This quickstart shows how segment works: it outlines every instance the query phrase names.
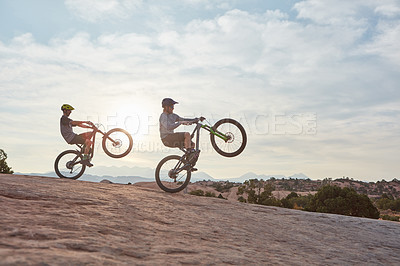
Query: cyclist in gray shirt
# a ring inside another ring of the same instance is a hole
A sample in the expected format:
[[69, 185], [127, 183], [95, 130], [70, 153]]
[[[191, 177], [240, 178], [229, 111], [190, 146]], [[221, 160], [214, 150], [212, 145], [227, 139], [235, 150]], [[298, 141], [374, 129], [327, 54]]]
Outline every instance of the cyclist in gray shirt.
[[88, 152], [89, 154], [91, 143], [92, 145], [91, 139], [94, 132], [89, 132], [83, 133], [78, 135], [73, 132], [72, 127], [78, 126], [79, 127], [92, 129], [94, 125], [91, 121], [74, 121], [68, 117], [74, 109], [71, 105], [67, 104], [63, 104], [61, 108], [63, 114], [60, 120], [60, 131], [63, 137], [68, 144], [81, 144], [85, 146], [83, 158], [82, 163], [90, 167], [94, 165], [89, 160]]
[[160, 116], [159, 120], [160, 124], [160, 136], [162, 141], [165, 146], [169, 147], [173, 147], [184, 148], [188, 151], [192, 151], [195, 146], [191, 140], [191, 136], [189, 132], [174, 132], [174, 129], [183, 124], [186, 125], [197, 122], [200, 118], [187, 119], [181, 117], [173, 112], [174, 106], [177, 102], [170, 98], [166, 98], [162, 100], [163, 113]]

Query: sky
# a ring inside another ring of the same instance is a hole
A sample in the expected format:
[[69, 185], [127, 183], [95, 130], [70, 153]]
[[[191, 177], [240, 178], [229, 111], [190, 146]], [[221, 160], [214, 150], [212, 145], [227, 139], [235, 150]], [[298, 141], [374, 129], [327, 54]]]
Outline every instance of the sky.
[[[211, 125], [222, 118], [229, 117], [240, 121], [246, 129], [248, 141], [245, 151], [237, 157], [225, 158], [213, 151], [207, 133], [202, 131], [200, 147], [202, 151], [197, 167], [215, 178], [238, 177], [248, 172], [271, 175], [289, 175], [303, 173], [312, 179], [347, 177], [365, 181], [390, 180], [400, 177], [399, 159], [400, 155], [400, 1], [390, 0], [327, 0], [323, 1], [261, 0], [64, 0], [0, 0], [0, 146], [8, 155], [7, 163], [17, 172], [40, 173], [52, 171], [55, 158], [61, 152], [72, 147], [65, 142], [59, 133], [60, 106], [67, 102], [76, 108], [70, 117], [75, 120], [92, 120], [106, 130], [117, 127], [127, 129], [134, 138], [134, 151], [123, 159], [108, 158], [98, 145], [93, 163], [97, 166], [155, 167], [161, 159], [169, 154], [180, 154], [180, 150], [164, 148], [159, 138], [158, 120], [162, 111], [161, 100], [168, 96], [178, 101], [174, 112], [183, 117], [205, 116]], [[184, 126], [177, 131], [191, 131], [194, 126]]]

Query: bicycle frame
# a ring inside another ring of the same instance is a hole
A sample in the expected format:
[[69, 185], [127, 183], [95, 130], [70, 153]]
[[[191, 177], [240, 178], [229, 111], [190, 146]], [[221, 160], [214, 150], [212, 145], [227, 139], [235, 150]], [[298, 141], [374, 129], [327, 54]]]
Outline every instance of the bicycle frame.
[[[92, 159], [94, 155], [94, 153], [95, 137], [97, 132], [103, 135], [103, 139], [105, 137], [106, 133], [102, 132], [101, 130], [96, 127], [93, 127], [93, 134], [91, 138], [92, 139], [92, 143], [90, 147], [91, 148], [91, 152], [90, 150], [89, 155], [90, 159]], [[79, 151], [81, 155], [84, 151], [84, 148], [85, 144], [76, 144], [81, 150]], [[117, 143], [113, 140], [113, 139], [108, 136], [106, 137], [115, 144]]]
[[200, 129], [202, 128], [214, 135], [220, 138], [226, 142], [229, 141], [230, 137], [222, 133], [217, 130], [214, 130], [211, 126], [204, 124], [202, 124], [198, 122], [196, 126], [191, 135], [191, 138], [193, 138], [195, 133], [197, 133], [196, 136], [196, 150], [200, 150], [199, 149]]
[[[99, 132], [103, 134], [103, 135], [105, 134], [96, 128], [93, 128], [93, 134], [91, 138], [92, 139], [92, 143], [90, 147], [92, 149], [89, 152], [90, 159], [92, 159], [94, 155], [94, 151], [95, 139], [96, 133]], [[84, 153], [85, 145], [86, 144], [76, 144], [80, 149], [80, 154], [82, 154]]]

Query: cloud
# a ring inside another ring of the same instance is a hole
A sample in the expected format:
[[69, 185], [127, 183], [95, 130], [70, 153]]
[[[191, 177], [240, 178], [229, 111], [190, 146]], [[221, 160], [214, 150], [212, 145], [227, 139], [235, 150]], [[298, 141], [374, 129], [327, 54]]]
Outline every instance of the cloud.
[[375, 9], [374, 11], [378, 14], [381, 14], [388, 17], [393, 17], [393, 18], [399, 15], [400, 13], [400, 8], [398, 2], [394, 0], [387, 0], [385, 1], [379, 2], [379, 4]]
[[308, 0], [299, 2], [294, 5], [294, 9], [298, 12], [297, 18], [302, 19], [307, 19], [311, 20], [316, 23], [326, 25], [334, 25], [338, 26], [341, 25], [346, 27], [353, 26], [358, 26], [363, 25], [365, 21], [358, 11], [364, 6], [368, 6], [371, 1], [362, 1], [358, 0], [350, 1], [340, 1], [328, 0], [323, 2], [315, 0]]
[[133, 11], [142, 5], [142, 0], [88, 0], [84, 1], [74, 0], [65, 0], [65, 5], [72, 13], [80, 18], [89, 22], [94, 23], [99, 21], [112, 20], [117, 19], [115, 20], [125, 19], [131, 16]]
[[205, 9], [212, 10], [216, 8], [225, 10], [232, 9], [233, 4], [232, 2], [234, 1], [224, 0], [182, 0], [178, 2], [181, 4], [183, 4], [182, 3], [189, 6], [193, 7], [193, 6], [198, 8], [201, 7]]
[[377, 26], [377, 34], [373, 37], [372, 42], [365, 45], [365, 52], [373, 55], [377, 55], [382, 57], [396, 65], [399, 66], [400, 62], [400, 52], [397, 44], [400, 40], [400, 21], [380, 21]]
[[[390, 13], [387, 6], [398, 6], [395, 2], [311, 1], [304, 1], [293, 6], [299, 16], [293, 17], [281, 10], [268, 10], [257, 12], [232, 9], [209, 18], [195, 18], [182, 25], [177, 25], [178, 19], [169, 13], [162, 14], [172, 19], [170, 24], [155, 31], [143, 32], [102, 32], [98, 34], [82, 31], [67, 37], [55, 36], [46, 44], [39, 43], [31, 33], [22, 34], [6, 43], [0, 43], [0, 86], [1, 96], [0, 118], [4, 123], [16, 126], [4, 129], [0, 137], [7, 143], [17, 143], [16, 136], [24, 138], [23, 134], [26, 124], [50, 165], [63, 143], [58, 134], [59, 105], [67, 101], [77, 107], [74, 119], [95, 119], [107, 125], [126, 126], [127, 114], [140, 115], [144, 126], [148, 128], [148, 135], [133, 137], [154, 150], [151, 145], [159, 144], [157, 122], [162, 98], [168, 96], [180, 101], [175, 111], [184, 116], [205, 115], [212, 122], [229, 115], [244, 123], [249, 135], [249, 144], [235, 169], [230, 175], [237, 173], [244, 164], [258, 169], [250, 169], [260, 173], [286, 171], [280, 173], [304, 172], [314, 178], [339, 173], [334, 170], [343, 165], [340, 175], [378, 175], [383, 168], [395, 169], [396, 165], [390, 158], [399, 154], [391, 148], [399, 144], [399, 130], [400, 96], [397, 88], [400, 81], [398, 68], [400, 57], [397, 46], [400, 40], [399, 23], [394, 11]], [[126, 18], [140, 6], [138, 1], [78, 2], [70, 0], [64, 3], [75, 14], [90, 22]], [[156, 152], [135, 153], [125, 161], [109, 161], [109, 158], [96, 157], [97, 163], [125, 165], [143, 157], [150, 168], [164, 155]], [[204, 160], [216, 175], [227, 177], [225, 172], [233, 164], [210, 151], [204, 153]], [[306, 120], [295, 120], [303, 114], [315, 114], [316, 134], [305, 134]], [[373, 172], [358, 168], [346, 162], [351, 157], [375, 166]], [[197, 1], [188, 1], [187, 5], [202, 5]], [[23, 145], [15, 144], [13, 150], [24, 149]], [[157, 12], [166, 13], [169, 9], [159, 8]], [[274, 120], [276, 115], [285, 120]], [[17, 121], [27, 121], [20, 126]], [[32, 167], [37, 163], [32, 159]]]

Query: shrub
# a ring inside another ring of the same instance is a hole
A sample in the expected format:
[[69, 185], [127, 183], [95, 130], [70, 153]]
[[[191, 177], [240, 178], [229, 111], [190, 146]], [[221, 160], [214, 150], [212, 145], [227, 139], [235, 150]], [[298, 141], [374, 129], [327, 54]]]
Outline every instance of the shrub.
[[207, 197], [216, 197], [215, 193], [213, 192], [211, 192], [207, 191], [204, 196]]
[[245, 198], [242, 196], [241, 195], [238, 199], [239, 203], [240, 202], [246, 203], [247, 202]]
[[244, 182], [244, 184], [238, 187], [237, 195], [242, 195], [245, 193], [247, 194], [247, 199], [245, 199], [241, 196], [238, 200], [243, 202], [243, 198], [245, 201], [244, 202], [255, 204], [260, 204], [265, 205], [274, 204], [273, 206], [281, 206], [275, 204], [279, 204], [274, 199], [272, 195], [272, 190], [273, 192], [274, 187], [270, 184], [261, 179], [262, 180], [255, 179], [251, 179]]
[[400, 199], [398, 199], [394, 200], [393, 197], [389, 198], [390, 197], [384, 197], [385, 193], [382, 198], [377, 200], [375, 203], [378, 208], [383, 210], [387, 210], [389, 209], [393, 211], [400, 211]]
[[227, 199], [223, 197], [221, 193], [220, 193], [217, 198], [223, 199]]
[[327, 185], [321, 188], [313, 198], [310, 203], [306, 208], [306, 210], [317, 212], [332, 213], [351, 216], [364, 217], [378, 219], [380, 214], [376, 207], [372, 203], [368, 196], [359, 194], [352, 188], [339, 188], [341, 187]]
[[301, 209], [301, 210], [305, 209], [309, 206], [312, 199], [313, 199], [313, 195], [310, 194], [306, 196], [299, 196], [297, 193], [293, 192], [286, 197], [287, 198], [281, 199], [282, 207], [294, 209]]
[[212, 186], [216, 189], [216, 191], [220, 192], [221, 193], [229, 191], [232, 187], [234, 187], [235, 184], [230, 182], [214, 182]]
[[384, 220], [395, 221], [399, 222], [400, 221], [400, 217], [396, 216], [385, 215], [381, 215], [381, 218]]
[[204, 191], [200, 189], [196, 190], [194, 190], [188, 193], [191, 195], [200, 196], [204, 196]]
[[207, 191], [207, 192], [202, 191], [204, 190], [198, 189], [199, 190], [194, 190], [188, 193], [191, 195], [199, 196], [212, 197], [216, 197], [215, 193]]

